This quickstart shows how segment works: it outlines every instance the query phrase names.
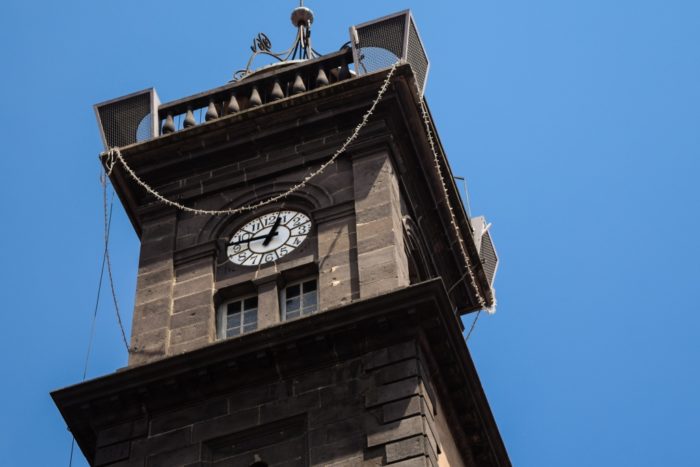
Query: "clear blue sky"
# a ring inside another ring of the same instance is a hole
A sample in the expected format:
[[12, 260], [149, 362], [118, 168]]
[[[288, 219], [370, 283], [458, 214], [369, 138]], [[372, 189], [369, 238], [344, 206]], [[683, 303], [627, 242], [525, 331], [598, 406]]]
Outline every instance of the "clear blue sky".
[[[315, 44], [320, 51], [334, 51], [347, 40], [348, 26], [405, 8], [412, 8], [433, 64], [426, 93], [455, 174], [469, 177], [473, 212], [488, 215], [502, 262], [497, 276], [498, 314], [480, 319], [470, 345], [500, 430], [515, 466], [700, 466], [697, 442], [700, 413], [700, 309], [698, 305], [700, 124], [700, 3], [694, 0], [532, 0], [474, 1], [356, 0], [349, 2], [310, 0], [306, 4], [316, 11]], [[276, 49], [288, 46], [293, 35], [288, 17], [295, 1], [67, 1], [4, 0], [0, 17], [0, 200], [0, 271], [2, 384], [0, 388], [0, 444], [4, 466], [67, 466], [70, 438], [48, 392], [80, 381], [98, 275], [102, 237], [98, 153], [102, 150], [91, 104], [154, 85], [165, 102], [222, 84], [247, 61], [249, 44], [258, 31], [267, 31]], [[115, 214], [112, 246], [119, 297], [129, 321], [133, 299], [138, 242], [120, 207]], [[102, 300], [89, 376], [111, 373], [127, 360], [109, 300]]]

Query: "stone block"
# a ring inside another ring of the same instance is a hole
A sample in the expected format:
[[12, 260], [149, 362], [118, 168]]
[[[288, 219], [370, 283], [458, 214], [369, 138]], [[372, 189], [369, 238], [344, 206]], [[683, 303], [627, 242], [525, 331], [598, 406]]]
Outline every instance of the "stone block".
[[414, 376], [419, 376], [418, 360], [414, 358], [389, 365], [380, 369], [375, 372], [375, 376], [379, 384], [387, 384]]
[[173, 231], [170, 235], [155, 239], [150, 239], [142, 237], [140, 252], [140, 261], [146, 261], [152, 258], [157, 258], [165, 254], [171, 254], [174, 250], [174, 242]]
[[179, 263], [176, 268], [176, 280], [179, 282], [184, 282], [195, 279], [208, 273], [213, 274], [212, 270], [213, 270], [212, 258], [206, 257], [193, 259], [183, 263]]
[[423, 402], [425, 405], [425, 411], [433, 415], [437, 414], [433, 400], [433, 396], [431, 391], [427, 390], [427, 388], [422, 383], [421, 393], [423, 396]]
[[132, 325], [132, 333], [141, 333], [153, 329], [166, 328], [169, 326], [170, 320], [169, 306], [160, 306], [157, 311], [149, 305], [154, 303], [165, 304], [169, 304], [171, 300], [165, 299], [152, 302], [148, 304], [136, 306], [134, 310], [134, 315]]
[[173, 260], [171, 255], [164, 255], [163, 259], [157, 260], [150, 260], [146, 262], [140, 262], [138, 268], [138, 275], [146, 275], [154, 273], [163, 270], [173, 270]]
[[417, 395], [412, 397], [381, 405], [383, 422], [386, 423], [394, 421], [412, 416], [417, 415], [422, 413], [422, 402], [420, 396]]
[[145, 440], [146, 449], [147, 455], [152, 455], [175, 450], [181, 448], [190, 444], [192, 436], [192, 426], [187, 426], [187, 427], [161, 434], [151, 436]]
[[227, 399], [210, 400], [205, 403], [169, 412], [156, 415], [153, 417], [150, 426], [150, 431], [151, 435], [162, 433], [220, 416], [228, 414], [228, 403]]
[[337, 251], [331, 254], [323, 256], [319, 256], [319, 268], [320, 272], [326, 275], [332, 274], [341, 275], [345, 272], [349, 277], [352, 271], [351, 266], [353, 266], [355, 262], [356, 250]]
[[214, 275], [210, 272], [209, 272], [189, 280], [182, 281], [178, 280], [175, 284], [173, 292], [173, 298], [177, 299], [194, 294], [206, 291], [212, 291], [214, 287]]
[[166, 352], [167, 340], [169, 331], [166, 327], [138, 334], [132, 334], [131, 345], [131, 351], [129, 361], [129, 365], [145, 363], [165, 356]]
[[130, 442], [124, 442], [103, 447], [97, 448], [93, 465], [97, 467], [108, 465], [129, 458], [130, 452]]
[[360, 270], [361, 282], [369, 282], [383, 279], [389, 277], [396, 277], [398, 266], [398, 261], [396, 248], [392, 245], [380, 249], [364, 252], [358, 251], [358, 262]]
[[425, 422], [425, 432], [427, 443], [428, 450], [433, 452], [435, 456], [441, 452], [440, 449], [439, 444], [434, 425], [430, 422], [428, 417], [424, 417]]
[[313, 430], [321, 427], [338, 420], [348, 419], [357, 416], [358, 413], [364, 412], [364, 407], [362, 403], [355, 403], [343, 401], [338, 401], [334, 404], [324, 404], [321, 408], [313, 409], [308, 412], [308, 417], [309, 429]]
[[350, 438], [359, 436], [363, 434], [365, 425], [364, 419], [365, 415], [361, 413], [361, 415], [334, 421], [333, 423], [329, 423], [309, 431], [309, 444], [315, 446], [338, 442]]
[[166, 315], [167, 317], [170, 313], [172, 302], [170, 296], [134, 306], [135, 307], [134, 316], [136, 320], [143, 319], [147, 319], [153, 316]]
[[196, 339], [173, 345], [169, 346], [169, 355], [177, 355], [201, 348], [208, 345], [213, 341], [207, 337], [201, 337]]
[[142, 235], [142, 239], [144, 238], [148, 240], [172, 236], [175, 231], [177, 221], [175, 213], [170, 213], [167, 215], [154, 219], [150, 219], [143, 224]]
[[423, 435], [418, 435], [413, 437], [387, 444], [385, 447], [386, 457], [386, 463], [391, 464], [403, 460], [419, 456], [425, 456], [425, 440]]
[[346, 251], [353, 247], [354, 243], [351, 238], [350, 233], [350, 228], [349, 223], [354, 220], [351, 218], [341, 218], [318, 225], [317, 229], [318, 247], [319, 256], [322, 257], [337, 251]]
[[263, 329], [274, 325], [280, 322], [281, 319], [279, 303], [279, 292], [275, 281], [270, 281], [258, 285], [258, 329]]
[[356, 358], [355, 359], [336, 364], [333, 368], [336, 374], [336, 381], [340, 382], [358, 379], [358, 380], [366, 378], [366, 373], [364, 370], [362, 359]]
[[284, 418], [293, 416], [305, 413], [312, 409], [320, 407], [320, 396], [319, 391], [311, 391], [303, 394], [285, 399], [265, 404], [260, 407], [260, 417], [261, 423], [266, 423]]
[[[380, 243], [383, 238], [388, 245], [395, 244], [396, 232], [394, 232], [394, 222], [389, 218], [385, 218], [383, 219], [377, 219], [366, 222], [362, 222], [358, 219], [356, 232], [358, 247], [363, 244], [362, 242], [366, 239], [379, 235], [381, 237], [376, 242]], [[364, 252], [366, 250], [360, 250], [360, 252]]]
[[142, 273], [140, 270], [137, 280], [137, 290], [148, 287], [164, 283], [165, 282], [172, 282], [174, 277], [174, 273], [172, 268], [169, 263], [162, 268]]
[[394, 467], [428, 467], [427, 461], [425, 456], [420, 456], [414, 458], [405, 460], [391, 464]]
[[148, 422], [146, 418], [142, 418], [137, 420], [98, 430], [97, 441], [96, 445], [100, 447], [128, 440], [146, 435], [147, 432]]
[[354, 260], [350, 258], [345, 258], [346, 264], [328, 268], [324, 267], [319, 273], [319, 289], [320, 309], [325, 310], [329, 308], [340, 306], [350, 303], [357, 296], [358, 282], [356, 271], [356, 267], [352, 264]]
[[165, 282], [152, 286], [143, 288], [137, 290], [135, 304], [136, 306], [145, 304], [153, 301], [165, 299], [170, 299], [172, 295], [172, 282]]
[[365, 224], [380, 220], [392, 219], [396, 212], [394, 208], [394, 203], [391, 202], [388, 190], [382, 190], [381, 194], [376, 192], [372, 194], [378, 199], [369, 201], [360, 201], [356, 203], [356, 216], [358, 224]]
[[367, 446], [371, 447], [388, 443], [417, 435], [423, 435], [423, 417], [419, 415], [413, 417], [386, 424], [380, 425], [371, 429], [367, 436]]
[[365, 406], [370, 407], [420, 394], [420, 386], [418, 378], [413, 377], [408, 379], [385, 385], [376, 388], [368, 392], [365, 397]]
[[317, 390], [333, 385], [334, 381], [334, 372], [330, 369], [323, 369], [295, 376], [292, 381], [293, 393], [296, 396], [310, 391]]
[[248, 408], [252, 408], [263, 404], [288, 397], [291, 393], [287, 393], [287, 385], [282, 381], [277, 383], [267, 384], [260, 387], [255, 386], [237, 391], [229, 397], [229, 402], [232, 412]]
[[208, 323], [214, 320], [214, 314], [213, 304], [209, 304], [193, 308], [174, 314], [170, 317], [170, 326], [174, 329], [193, 325], [199, 323], [206, 322]]
[[324, 465], [322, 466], [354, 465], [358, 466], [362, 464], [362, 458], [361, 454], [364, 448], [365, 440], [364, 435], [355, 435], [331, 443], [316, 445], [310, 445], [309, 450], [309, 464], [313, 466]]
[[383, 187], [391, 177], [393, 172], [388, 154], [384, 152], [368, 156], [353, 159], [353, 176], [355, 188], [355, 196], [356, 200], [363, 200], [369, 197], [373, 190]]
[[170, 345], [172, 346], [199, 339], [206, 338], [208, 342], [210, 337], [209, 328], [209, 322], [205, 321], [188, 326], [179, 328], [172, 328], [170, 334]]
[[230, 413], [231, 414], [197, 423], [193, 425], [192, 441], [196, 443], [232, 434], [241, 431], [252, 428], [260, 424], [260, 411], [259, 407], [255, 407]]
[[391, 278], [369, 282], [363, 282], [360, 286], [360, 294], [361, 298], [369, 298], [388, 293], [403, 287], [409, 284], [404, 284], [396, 277]]
[[[367, 232], [362, 235], [362, 239], [357, 243], [357, 251], [366, 254], [371, 254], [372, 252], [381, 250], [387, 247], [395, 246], [397, 243], [397, 237], [392, 229], [386, 230], [386, 223], [369, 223], [366, 228]], [[384, 230], [375, 230], [376, 227], [380, 227]]]
[[213, 304], [213, 289], [209, 289], [204, 291], [190, 295], [174, 300], [173, 305], [173, 314], [184, 312], [205, 305]]
[[370, 370], [404, 360], [417, 357], [417, 351], [416, 342], [412, 340], [401, 343], [393, 345], [370, 353], [364, 356], [362, 361], [366, 370]]
[[198, 445], [191, 445], [149, 457], [147, 464], [148, 467], [176, 467], [181, 466], [195, 462], [200, 461], [200, 449]]
[[321, 407], [330, 407], [336, 405], [353, 403], [359, 401], [363, 406], [364, 398], [364, 394], [371, 382], [370, 380], [350, 379], [339, 379], [340, 372], [336, 369], [335, 371], [328, 369], [337, 375], [334, 378], [337, 383], [320, 389]]

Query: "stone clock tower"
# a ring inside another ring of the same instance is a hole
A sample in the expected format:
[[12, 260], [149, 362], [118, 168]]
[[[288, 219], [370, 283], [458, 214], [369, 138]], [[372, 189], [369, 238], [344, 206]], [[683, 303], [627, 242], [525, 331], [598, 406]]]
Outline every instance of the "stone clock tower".
[[[429, 63], [409, 11], [351, 28], [351, 44], [334, 53], [319, 56], [309, 43], [313, 12], [301, 6], [292, 14], [298, 37], [288, 54], [275, 54], [263, 33], [256, 39], [251, 63], [221, 87], [161, 105], [153, 89], [95, 106], [106, 148], [102, 161], [141, 241], [141, 247], [128, 367], [110, 375], [54, 392], [53, 397], [90, 465], [119, 467], [388, 465], [405, 466], [510, 466], [509, 460], [463, 337], [460, 316], [492, 305], [496, 255], [483, 219], [471, 220], [466, 215], [422, 95]], [[275, 65], [254, 69], [257, 56], [272, 57]]]

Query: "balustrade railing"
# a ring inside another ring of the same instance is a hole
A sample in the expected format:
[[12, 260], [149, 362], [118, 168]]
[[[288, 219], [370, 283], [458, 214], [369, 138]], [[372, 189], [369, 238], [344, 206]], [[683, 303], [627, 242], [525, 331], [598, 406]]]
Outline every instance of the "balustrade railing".
[[352, 50], [344, 49], [338, 52], [322, 56], [316, 59], [296, 62], [282, 62], [263, 69], [241, 80], [192, 96], [161, 105], [158, 110], [160, 122], [159, 131], [161, 135], [172, 133], [189, 128], [252, 108], [293, 96], [351, 78], [353, 74], [349, 68], [352, 63]]

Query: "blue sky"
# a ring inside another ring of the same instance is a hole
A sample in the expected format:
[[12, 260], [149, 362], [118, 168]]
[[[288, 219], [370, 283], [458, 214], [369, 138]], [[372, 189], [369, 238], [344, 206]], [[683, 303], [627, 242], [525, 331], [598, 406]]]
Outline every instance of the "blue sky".
[[[336, 2], [306, 1], [316, 13], [315, 47], [331, 52], [347, 41], [347, 27], [405, 8], [412, 8], [432, 62], [426, 94], [455, 174], [468, 177], [474, 214], [486, 214], [502, 261], [496, 281], [499, 303], [497, 315], [481, 317], [469, 345], [514, 466], [700, 466], [696, 445], [700, 414], [700, 308], [697, 304], [700, 140], [700, 3], [689, 0], [567, 0], [423, 2], [406, 0]], [[205, 2], [63, 1], [5, 0], [0, 17], [0, 137], [0, 220], [0, 295], [2, 302], [0, 342], [4, 376], [0, 391], [0, 441], [6, 466], [67, 466], [71, 438], [47, 393], [80, 380], [101, 258], [102, 220], [98, 157], [101, 147], [92, 104], [154, 85], [165, 102], [225, 83], [247, 61], [251, 39], [261, 30], [268, 33], [276, 49], [286, 48], [294, 35], [288, 17], [295, 2], [276, 0], [261, 4], [214, 0]], [[128, 322], [133, 299], [138, 242], [120, 206], [115, 211], [112, 248], [119, 298]], [[89, 377], [105, 374], [125, 365], [126, 357], [109, 299], [100, 307]], [[87, 465], [79, 455], [74, 465]]]

